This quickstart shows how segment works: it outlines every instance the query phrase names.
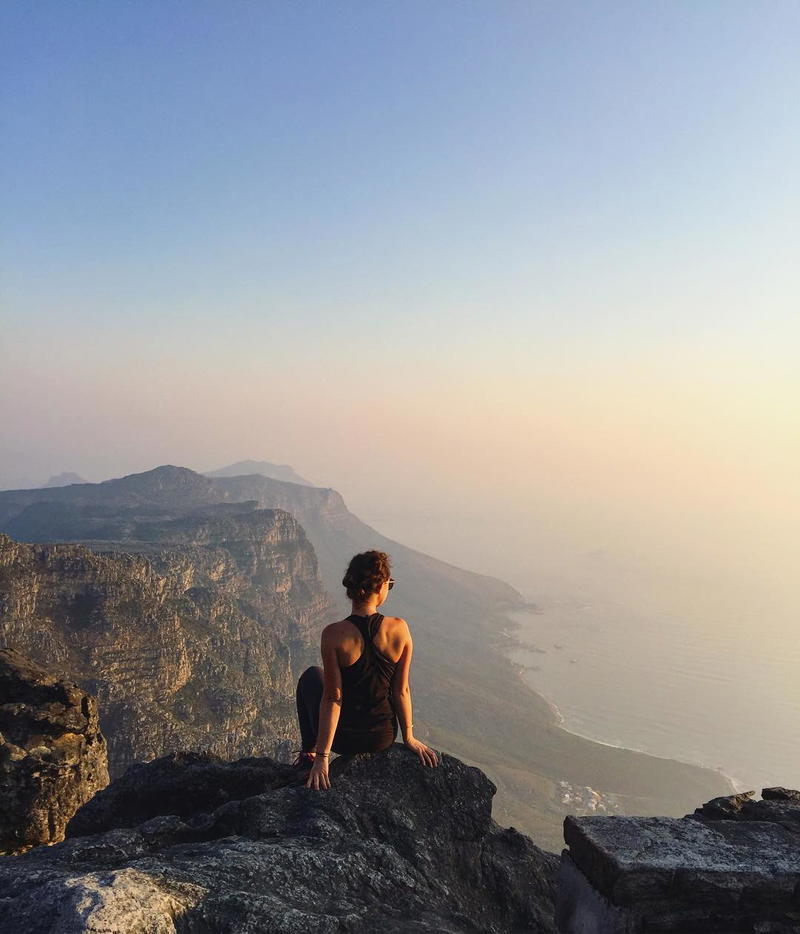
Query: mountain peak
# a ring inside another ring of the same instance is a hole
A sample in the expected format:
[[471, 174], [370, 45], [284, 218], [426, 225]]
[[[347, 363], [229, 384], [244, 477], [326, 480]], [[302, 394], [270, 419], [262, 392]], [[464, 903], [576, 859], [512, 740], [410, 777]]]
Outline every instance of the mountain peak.
[[203, 476], [214, 477], [224, 477], [245, 476], [257, 474], [268, 478], [310, 486], [314, 485], [299, 475], [290, 465], [273, 463], [261, 460], [242, 460], [216, 470], [203, 472]]
[[171, 464], [164, 464], [146, 471], [131, 474], [103, 481], [101, 485], [107, 487], [113, 486], [143, 491], [147, 489], [156, 491], [207, 490], [212, 486], [212, 481], [200, 474], [188, 468]]
[[119, 478], [115, 478], [103, 482], [112, 482], [124, 480], [129, 480], [133, 478], [179, 478], [200, 477], [201, 475], [189, 468], [170, 464], [166, 464], [155, 467], [149, 470], [130, 474]]

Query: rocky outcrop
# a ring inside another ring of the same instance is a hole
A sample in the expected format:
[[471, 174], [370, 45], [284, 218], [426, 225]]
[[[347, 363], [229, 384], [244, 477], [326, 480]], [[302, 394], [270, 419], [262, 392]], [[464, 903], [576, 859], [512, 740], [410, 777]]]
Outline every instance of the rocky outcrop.
[[308, 789], [289, 767], [264, 758], [225, 763], [212, 756], [171, 756], [137, 767], [100, 794], [74, 818], [65, 842], [0, 861], [0, 929], [53, 934], [112, 931], [122, 934], [233, 934], [267, 931], [277, 934], [316, 932], [435, 932], [496, 934], [555, 931], [551, 913], [557, 860], [512, 828], [501, 829], [490, 816], [495, 785], [480, 771], [444, 754], [438, 767], [423, 766], [416, 754], [397, 743], [382, 753], [333, 759], [330, 789]]
[[796, 934], [800, 929], [800, 792], [781, 788], [764, 788], [761, 801], [752, 800], [754, 792], [713, 799], [684, 818], [649, 817], [566, 817], [563, 834], [569, 849], [563, 851], [559, 875], [557, 915], [559, 930], [568, 934], [635, 934], [642, 932], [698, 932], [772, 934]]
[[99, 729], [96, 700], [73, 683], [61, 681], [17, 652], [6, 649], [0, 651], [0, 853], [15, 853], [32, 846], [62, 841], [67, 822], [79, 808], [109, 781], [105, 740]]
[[97, 696], [112, 776], [118, 775], [132, 762], [150, 759], [175, 749], [208, 749], [227, 758], [267, 753], [284, 758], [296, 743], [295, 673], [330, 604], [318, 576], [315, 554], [294, 516], [280, 510], [259, 510], [248, 504], [205, 508], [178, 518], [109, 515], [103, 519], [109, 530], [130, 536], [121, 542], [103, 541], [96, 551], [82, 544], [21, 544], [0, 533], [0, 645], [16, 648], [61, 675], [78, 680]]

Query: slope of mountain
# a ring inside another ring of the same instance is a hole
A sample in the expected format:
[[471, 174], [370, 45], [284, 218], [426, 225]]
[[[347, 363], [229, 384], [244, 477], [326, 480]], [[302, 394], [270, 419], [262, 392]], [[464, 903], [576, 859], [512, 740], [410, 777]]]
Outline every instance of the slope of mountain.
[[27, 489], [37, 488], [40, 484], [28, 477], [12, 476], [7, 475], [0, 478], [0, 491]]
[[1, 491], [0, 496], [0, 531], [7, 531], [7, 525], [13, 519], [23, 519], [22, 515], [29, 506], [46, 504], [46, 508], [61, 506], [72, 509], [83, 507], [86, 514], [114, 515], [119, 506], [137, 507], [142, 515], [174, 515], [183, 510], [223, 501], [212, 481], [186, 468], [169, 465], [164, 465], [150, 471], [95, 483], [76, 484], [65, 487]]
[[245, 460], [211, 471], [202, 471], [203, 475], [210, 477], [226, 477], [256, 474], [270, 478], [294, 483], [311, 486], [309, 482], [296, 473], [290, 465], [280, 465], [265, 461]]
[[[517, 590], [496, 578], [472, 573], [390, 540], [351, 514], [337, 491], [281, 481], [257, 475], [211, 478], [180, 467], [168, 465], [124, 478], [58, 489], [0, 492], [0, 529], [23, 541], [94, 540], [92, 548], [103, 548], [100, 538], [120, 538], [129, 551], [143, 546], [134, 544], [136, 516], [179, 516], [204, 505], [241, 503], [289, 512], [297, 519], [312, 544], [322, 581], [333, 599], [327, 619], [341, 618], [351, 610], [340, 582], [351, 555], [372, 547], [389, 552], [397, 584], [384, 611], [408, 619], [415, 640], [411, 677], [416, 734], [425, 741], [485, 770], [499, 786], [494, 806], [498, 819], [521, 828], [539, 843], [557, 850], [561, 848], [561, 826], [565, 812], [576, 813], [575, 804], [562, 804], [562, 781], [578, 790], [592, 786], [615, 812], [636, 814], [682, 814], [696, 802], [735, 790], [718, 772], [593, 742], [560, 729], [549, 704], [522, 682], [517, 666], [505, 656], [507, 618], [503, 611], [524, 604]], [[295, 677], [306, 664], [319, 663], [317, 629], [302, 652], [293, 655]]]
[[49, 488], [65, 486], [75, 483], [84, 483], [88, 482], [74, 472], [63, 472], [59, 474], [51, 476], [45, 484], [43, 484], [43, 488]]

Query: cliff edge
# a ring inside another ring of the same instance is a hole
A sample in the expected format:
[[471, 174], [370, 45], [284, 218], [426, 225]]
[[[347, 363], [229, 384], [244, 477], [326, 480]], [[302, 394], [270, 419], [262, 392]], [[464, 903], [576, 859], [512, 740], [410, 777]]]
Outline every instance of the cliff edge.
[[178, 753], [132, 767], [75, 815], [63, 843], [0, 859], [0, 931], [25, 930], [27, 934], [73, 934], [114, 930], [131, 934], [270, 931], [274, 934], [309, 932], [470, 932], [488, 934], [554, 932], [553, 905], [557, 860], [513, 828], [500, 828], [490, 815], [495, 786], [481, 771], [443, 753], [438, 768], [423, 766], [416, 754], [397, 743], [384, 752], [334, 759], [329, 790], [308, 789], [292, 768], [265, 757], [226, 762], [209, 753]]

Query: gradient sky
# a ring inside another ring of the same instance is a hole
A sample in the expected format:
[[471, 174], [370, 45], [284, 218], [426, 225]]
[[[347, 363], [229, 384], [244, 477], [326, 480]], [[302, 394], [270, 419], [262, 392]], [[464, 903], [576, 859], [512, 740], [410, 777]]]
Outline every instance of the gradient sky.
[[367, 517], [492, 516], [508, 525], [521, 549], [559, 541], [567, 548], [670, 555], [750, 575], [753, 588], [787, 587], [798, 557], [800, 206], [800, 6], [795, 2], [357, 2], [9, 2], [2, 3], [2, 319], [0, 473], [3, 487], [39, 483], [65, 469], [95, 481], [170, 463], [206, 470], [249, 457], [291, 464], [312, 482], [341, 490], [353, 510]]

